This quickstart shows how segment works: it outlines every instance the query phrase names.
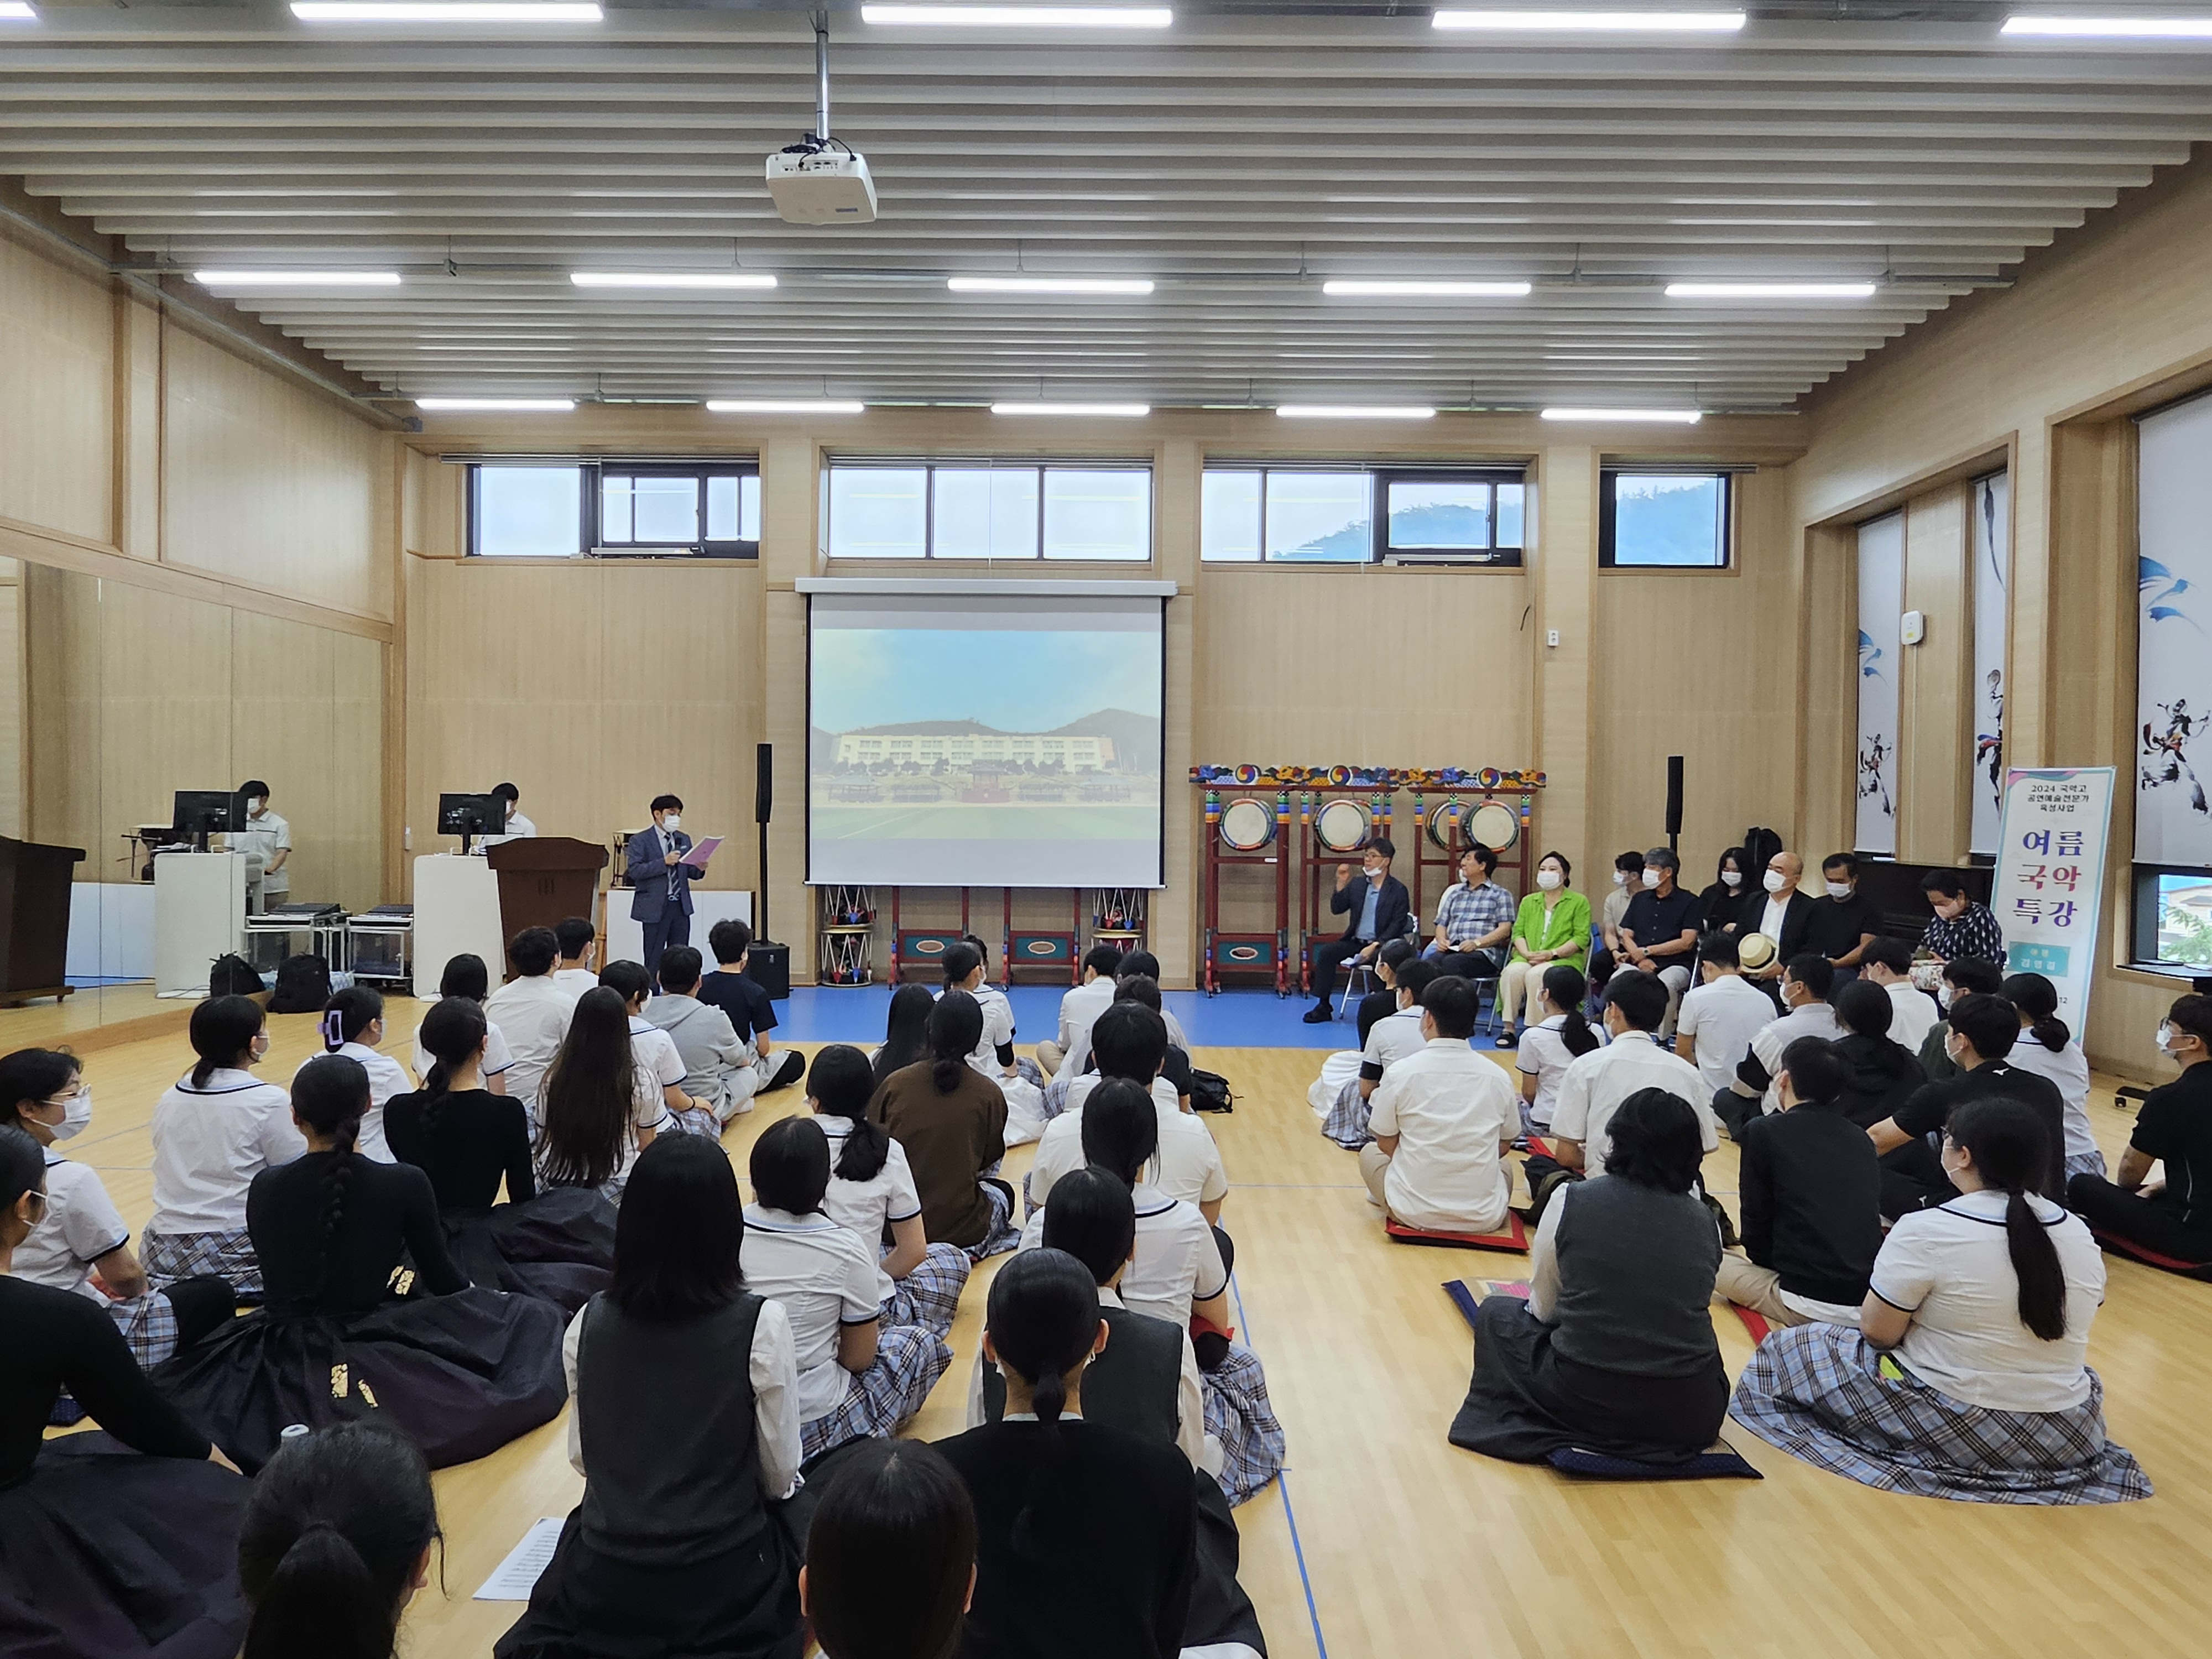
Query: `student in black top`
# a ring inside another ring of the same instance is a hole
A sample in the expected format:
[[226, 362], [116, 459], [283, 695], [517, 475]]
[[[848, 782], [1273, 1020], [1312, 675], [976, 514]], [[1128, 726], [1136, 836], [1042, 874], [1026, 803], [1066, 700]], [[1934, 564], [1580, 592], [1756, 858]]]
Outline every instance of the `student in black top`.
[[[1936, 1000], [1940, 1009], [1946, 1011], [1962, 997], [1975, 994], [1997, 994], [2003, 979], [2002, 969], [1977, 957], [1960, 957], [1944, 963], [1941, 969], [1941, 987]], [[1948, 1026], [1940, 1018], [1930, 1028], [1917, 1054], [1929, 1082], [1941, 1082], [1958, 1076], [1960, 1069], [1948, 1055]]]
[[428, 1581], [433, 1547], [442, 1543], [428, 1463], [413, 1443], [379, 1425], [361, 1423], [342, 1425], [285, 1441], [253, 1483], [238, 1542], [238, 1571], [252, 1613], [240, 1659], [392, 1659], [401, 1613]]
[[[45, 1213], [44, 1150], [19, 1127], [0, 1127], [0, 1646], [13, 1656], [175, 1656], [177, 1659], [229, 1659], [246, 1628], [234, 1557], [246, 1485], [218, 1451], [153, 1389], [110, 1316], [83, 1296], [6, 1275], [12, 1255]], [[64, 1387], [106, 1432], [43, 1440], [46, 1421]]]
[[[595, 1188], [573, 1186], [537, 1190], [527, 1109], [519, 1098], [492, 1094], [481, 1083], [488, 1028], [483, 1007], [464, 997], [441, 1000], [422, 1019], [416, 1036], [434, 1060], [420, 1091], [393, 1097], [384, 1109], [388, 1145], [398, 1161], [422, 1170], [429, 1177], [453, 1255], [471, 1283], [551, 1301], [569, 1315], [607, 1284], [611, 1268], [616, 1208]], [[507, 1202], [498, 1203], [503, 1182]]]
[[1006, 1417], [939, 1444], [969, 1488], [977, 1519], [978, 1569], [963, 1652], [970, 1659], [1173, 1659], [1182, 1650], [1194, 1575], [1196, 1507], [1189, 1467], [1175, 1448], [1082, 1419], [1083, 1372], [1109, 1340], [1091, 1272], [1064, 1252], [1042, 1248], [1018, 1254], [997, 1273], [989, 1298], [983, 1351], [1006, 1374]]
[[[2192, 994], [2176, 1000], [2159, 1030], [2159, 1050], [2181, 1067], [2179, 1079], [2152, 1091], [2143, 1103], [2113, 1182], [2089, 1174], [2075, 1176], [2067, 1188], [2067, 1202], [2102, 1237], [2135, 1245], [2195, 1267], [2212, 1263], [2212, 997]], [[2164, 1161], [2164, 1184], [2147, 1194], [2143, 1190], [2153, 1164]]]
[[1834, 983], [1840, 986], [1858, 977], [1863, 949], [1883, 933], [1881, 911], [1875, 901], [1858, 891], [1858, 861], [1853, 854], [1841, 852], [1830, 855], [1822, 865], [1826, 896], [1813, 901], [1806, 922], [1802, 949], [1823, 955], [1834, 971]]
[[1897, 1112], [1866, 1132], [1883, 1156], [1883, 1215], [1893, 1219], [1911, 1210], [1944, 1204], [1959, 1194], [1942, 1170], [1935, 1143], [1954, 1109], [1971, 1100], [1996, 1097], [2013, 1098], [2032, 1109], [2045, 1127], [2051, 1149], [2048, 1169], [2034, 1189], [2057, 1200], [2063, 1198], [2064, 1107], [2057, 1088], [2048, 1079], [2004, 1063], [2021, 1029], [2015, 1006], [2000, 996], [1973, 994], [1953, 1001], [1945, 1024], [1947, 1054], [1960, 1072], [1954, 1078], [1922, 1086]]
[[412, 1438], [436, 1468], [482, 1456], [556, 1415], [567, 1394], [559, 1367], [560, 1312], [546, 1302], [472, 1288], [451, 1260], [428, 1176], [411, 1164], [377, 1163], [357, 1154], [354, 1141], [369, 1101], [367, 1072], [349, 1056], [325, 1054], [306, 1065], [294, 1079], [291, 1111], [310, 1148], [305, 1157], [257, 1175], [247, 1195], [247, 1223], [266, 1284], [266, 1304], [162, 1368], [155, 1379], [179, 1407], [249, 1470], [268, 1462], [287, 1424], [323, 1425], [373, 1415]]
[[[721, 1009], [727, 1015], [739, 1041], [751, 1044], [758, 1061], [769, 1062], [775, 1046], [768, 1034], [779, 1024], [767, 990], [744, 971], [753, 936], [745, 922], [726, 918], [710, 927], [708, 939], [716, 961], [716, 970], [703, 976], [693, 994], [700, 1000]], [[793, 1049], [772, 1065], [763, 1064], [761, 1093], [796, 1083], [806, 1068], [805, 1056]]]
[[871, 1057], [872, 1068], [876, 1082], [880, 1085], [895, 1072], [929, 1057], [928, 1024], [936, 1002], [927, 988], [910, 981], [900, 985], [893, 992], [888, 1006], [885, 1039]]
[[976, 1522], [965, 1485], [942, 1456], [927, 1443], [866, 1439], [842, 1450], [810, 1523], [799, 1585], [801, 1602], [826, 1659], [951, 1659], [961, 1645], [963, 1620], [975, 1583]]
[[[1725, 1251], [1721, 1257], [1715, 1297], [1750, 1308], [1775, 1324], [1855, 1323], [1882, 1239], [1880, 1164], [1867, 1135], [1840, 1109], [1846, 1069], [1835, 1045], [1817, 1037], [1801, 1037], [1784, 1050], [1776, 1083], [1783, 1110], [1749, 1120], [1739, 1134], [1741, 1256]], [[1869, 985], [1863, 988], [1887, 1002], [1887, 995]]]
[[1832, 1044], [1844, 1073], [1841, 1090], [1834, 1105], [1843, 1116], [1863, 1130], [1890, 1117], [1929, 1080], [1918, 1060], [1889, 1036], [1897, 1006], [1887, 992], [1870, 981], [1855, 981], [1843, 987], [1834, 1000], [1835, 1014], [1844, 1033]]

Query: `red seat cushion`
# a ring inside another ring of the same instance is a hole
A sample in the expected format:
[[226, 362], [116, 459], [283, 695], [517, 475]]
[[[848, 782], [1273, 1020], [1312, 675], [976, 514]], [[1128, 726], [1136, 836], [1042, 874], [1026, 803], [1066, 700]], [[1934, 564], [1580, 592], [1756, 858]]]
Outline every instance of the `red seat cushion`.
[[1525, 1254], [1528, 1247], [1527, 1230], [1520, 1217], [1509, 1212], [1506, 1229], [1498, 1233], [1486, 1234], [1426, 1231], [1407, 1227], [1393, 1218], [1386, 1220], [1386, 1233], [1394, 1242]]
[[2093, 1234], [2105, 1248], [2154, 1267], [2202, 1280], [2212, 1279], [2212, 1264], [2194, 1263], [2162, 1255], [2140, 1243], [2112, 1233], [2093, 1228]]

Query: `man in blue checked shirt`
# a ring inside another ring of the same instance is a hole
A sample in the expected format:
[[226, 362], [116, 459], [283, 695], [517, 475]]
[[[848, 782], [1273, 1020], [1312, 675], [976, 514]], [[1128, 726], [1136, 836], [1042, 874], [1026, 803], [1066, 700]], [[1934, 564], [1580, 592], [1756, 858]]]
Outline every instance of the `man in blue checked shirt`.
[[1922, 947], [1940, 962], [1966, 957], [1980, 960], [2002, 969], [2006, 954], [2001, 927], [1989, 908], [1971, 898], [1960, 877], [1952, 871], [1931, 870], [1920, 884], [1936, 915], [1923, 934]]
[[1460, 862], [1461, 880], [1446, 889], [1438, 902], [1432, 939], [1423, 957], [1435, 961], [1443, 973], [1474, 979], [1495, 977], [1502, 972], [1504, 951], [1510, 937], [1518, 902], [1508, 890], [1491, 879], [1498, 860], [1495, 852], [1477, 843], [1462, 854]]

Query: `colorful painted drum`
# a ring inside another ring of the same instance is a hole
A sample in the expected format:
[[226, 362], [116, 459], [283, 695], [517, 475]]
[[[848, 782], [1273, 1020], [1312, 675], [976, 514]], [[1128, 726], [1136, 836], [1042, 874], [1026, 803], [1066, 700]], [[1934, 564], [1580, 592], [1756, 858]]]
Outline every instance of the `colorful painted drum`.
[[1315, 835], [1321, 846], [1332, 852], [1346, 853], [1360, 850], [1368, 842], [1370, 819], [1367, 807], [1358, 803], [1344, 799], [1333, 799], [1322, 807], [1315, 820]]
[[1263, 802], [1246, 796], [1229, 802], [1220, 816], [1219, 834], [1224, 845], [1233, 851], [1243, 853], [1255, 852], [1267, 846], [1274, 836], [1276, 826], [1275, 814]]
[[1455, 799], [1445, 800], [1434, 808], [1429, 816], [1427, 833], [1433, 847], [1448, 853], [1453, 849], [1455, 831], [1463, 821], [1468, 809], [1463, 802]]
[[1517, 841], [1520, 831], [1520, 822], [1517, 813], [1509, 806], [1494, 800], [1486, 800], [1476, 806], [1467, 819], [1466, 832], [1469, 840], [1500, 853], [1511, 848]]

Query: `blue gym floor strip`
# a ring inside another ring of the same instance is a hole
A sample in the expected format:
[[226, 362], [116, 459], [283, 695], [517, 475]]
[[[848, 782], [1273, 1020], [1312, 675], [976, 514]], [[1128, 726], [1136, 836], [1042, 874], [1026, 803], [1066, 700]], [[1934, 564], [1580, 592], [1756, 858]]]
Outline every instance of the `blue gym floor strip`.
[[[1288, 1480], [1288, 1465], [1276, 1477], [1316, 1647], [1317, 1659], [1328, 1659], [1328, 1650], [1291, 1498]], [[1252, 1346], [1249, 1320], [1242, 1302], [1241, 1286], [1232, 1271], [1231, 1286], [1239, 1323], [1249, 1347]]]

